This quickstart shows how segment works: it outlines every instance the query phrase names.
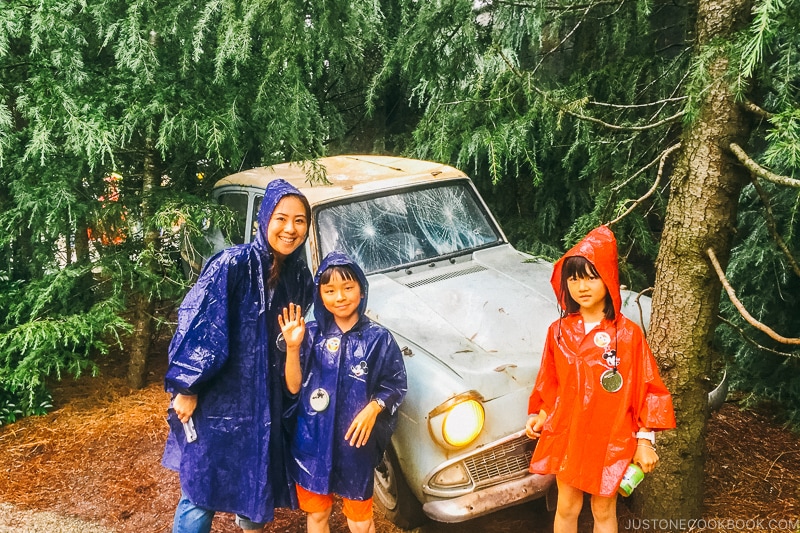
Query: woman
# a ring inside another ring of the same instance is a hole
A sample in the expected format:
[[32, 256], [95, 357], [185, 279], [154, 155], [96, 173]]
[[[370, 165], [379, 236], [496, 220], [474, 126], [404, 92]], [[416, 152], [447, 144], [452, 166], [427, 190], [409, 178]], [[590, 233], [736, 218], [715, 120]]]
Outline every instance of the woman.
[[[311, 275], [302, 257], [301, 247], [307, 238], [310, 219], [310, 205], [298, 190], [282, 179], [268, 184], [257, 218], [259, 230], [253, 243], [230, 247], [210, 259], [179, 309], [177, 329], [169, 348], [169, 363], [164, 388], [174, 396], [169, 416], [170, 430], [162, 464], [180, 473], [182, 495], [175, 514], [173, 532], [209, 532], [215, 511], [237, 513], [237, 522], [246, 531], [261, 531], [265, 523], [272, 520], [275, 507], [296, 507], [296, 493], [285, 468], [290, 462], [287, 443], [292, 428], [285, 427], [283, 415], [294, 398], [285, 387], [285, 353], [280, 347], [277, 313], [292, 302], [306, 308], [312, 301], [313, 284]], [[194, 425], [194, 435], [188, 439], [184, 426]]]

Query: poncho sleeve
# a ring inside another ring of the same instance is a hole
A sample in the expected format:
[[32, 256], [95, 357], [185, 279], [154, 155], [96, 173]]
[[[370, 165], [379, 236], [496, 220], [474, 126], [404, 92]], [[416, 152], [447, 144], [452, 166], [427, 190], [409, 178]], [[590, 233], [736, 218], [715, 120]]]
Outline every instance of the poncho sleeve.
[[634, 415], [640, 427], [644, 427], [654, 430], [674, 429], [676, 425], [671, 395], [659, 375], [657, 362], [643, 335], [639, 329], [636, 350], [641, 356], [641, 378], [638, 383], [637, 397], [638, 401], [634, 407]]
[[381, 353], [378, 359], [381, 362], [377, 378], [374, 382], [374, 388], [370, 399], [379, 399], [383, 402], [388, 413], [394, 414], [404, 399], [407, 389], [407, 379], [405, 366], [400, 349], [392, 335], [387, 330], [383, 330], [383, 335], [378, 344]]
[[528, 414], [538, 414], [543, 409], [549, 414], [551, 413], [556, 400], [558, 389], [558, 379], [556, 370], [552, 340], [552, 325], [549, 330], [542, 356], [541, 362], [534, 387], [529, 398]]
[[200, 385], [213, 377], [225, 363], [229, 354], [229, 318], [228, 314], [229, 292], [229, 283], [233, 264], [229, 255], [224, 251], [208, 261], [195, 285], [187, 294], [178, 311], [178, 324], [169, 348], [169, 363], [165, 378], [165, 389], [170, 393], [196, 394]]

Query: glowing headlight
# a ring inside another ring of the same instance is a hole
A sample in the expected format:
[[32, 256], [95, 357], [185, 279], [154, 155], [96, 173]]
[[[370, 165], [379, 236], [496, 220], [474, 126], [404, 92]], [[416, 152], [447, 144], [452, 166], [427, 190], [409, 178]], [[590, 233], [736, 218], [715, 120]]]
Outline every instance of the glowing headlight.
[[472, 400], [468, 400], [452, 407], [444, 416], [442, 428], [442, 435], [448, 444], [455, 447], [461, 447], [466, 445], [473, 441], [479, 434], [483, 427], [485, 418], [483, 406], [478, 401]]
[[430, 435], [437, 443], [444, 448], [452, 450], [463, 448], [476, 439], [483, 429], [485, 418], [483, 403], [484, 399], [480, 393], [474, 390], [470, 390], [452, 396], [429, 412], [427, 418]]

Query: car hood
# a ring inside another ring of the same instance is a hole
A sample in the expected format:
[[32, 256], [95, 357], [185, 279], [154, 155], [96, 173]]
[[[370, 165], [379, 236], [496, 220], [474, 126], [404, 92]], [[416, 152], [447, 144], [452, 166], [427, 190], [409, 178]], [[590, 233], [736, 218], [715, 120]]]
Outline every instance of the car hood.
[[[532, 388], [538, 370], [547, 330], [550, 323], [558, 318], [556, 302], [549, 283], [553, 264], [535, 260], [506, 244], [475, 253], [454, 263], [446, 262], [417, 267], [401, 273], [370, 275], [370, 299], [367, 315], [399, 336], [407, 339], [449, 368], [464, 382], [464, 390], [477, 390], [487, 401], [522, 388]], [[428, 356], [415, 352], [413, 356]]]

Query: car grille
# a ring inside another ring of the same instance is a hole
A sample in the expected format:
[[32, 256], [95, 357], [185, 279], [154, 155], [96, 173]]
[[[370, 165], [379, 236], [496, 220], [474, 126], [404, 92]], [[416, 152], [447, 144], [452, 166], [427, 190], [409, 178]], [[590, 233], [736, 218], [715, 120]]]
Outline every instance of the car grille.
[[464, 460], [467, 469], [477, 487], [494, 484], [510, 478], [526, 474], [536, 442], [523, 435], [469, 457]]

